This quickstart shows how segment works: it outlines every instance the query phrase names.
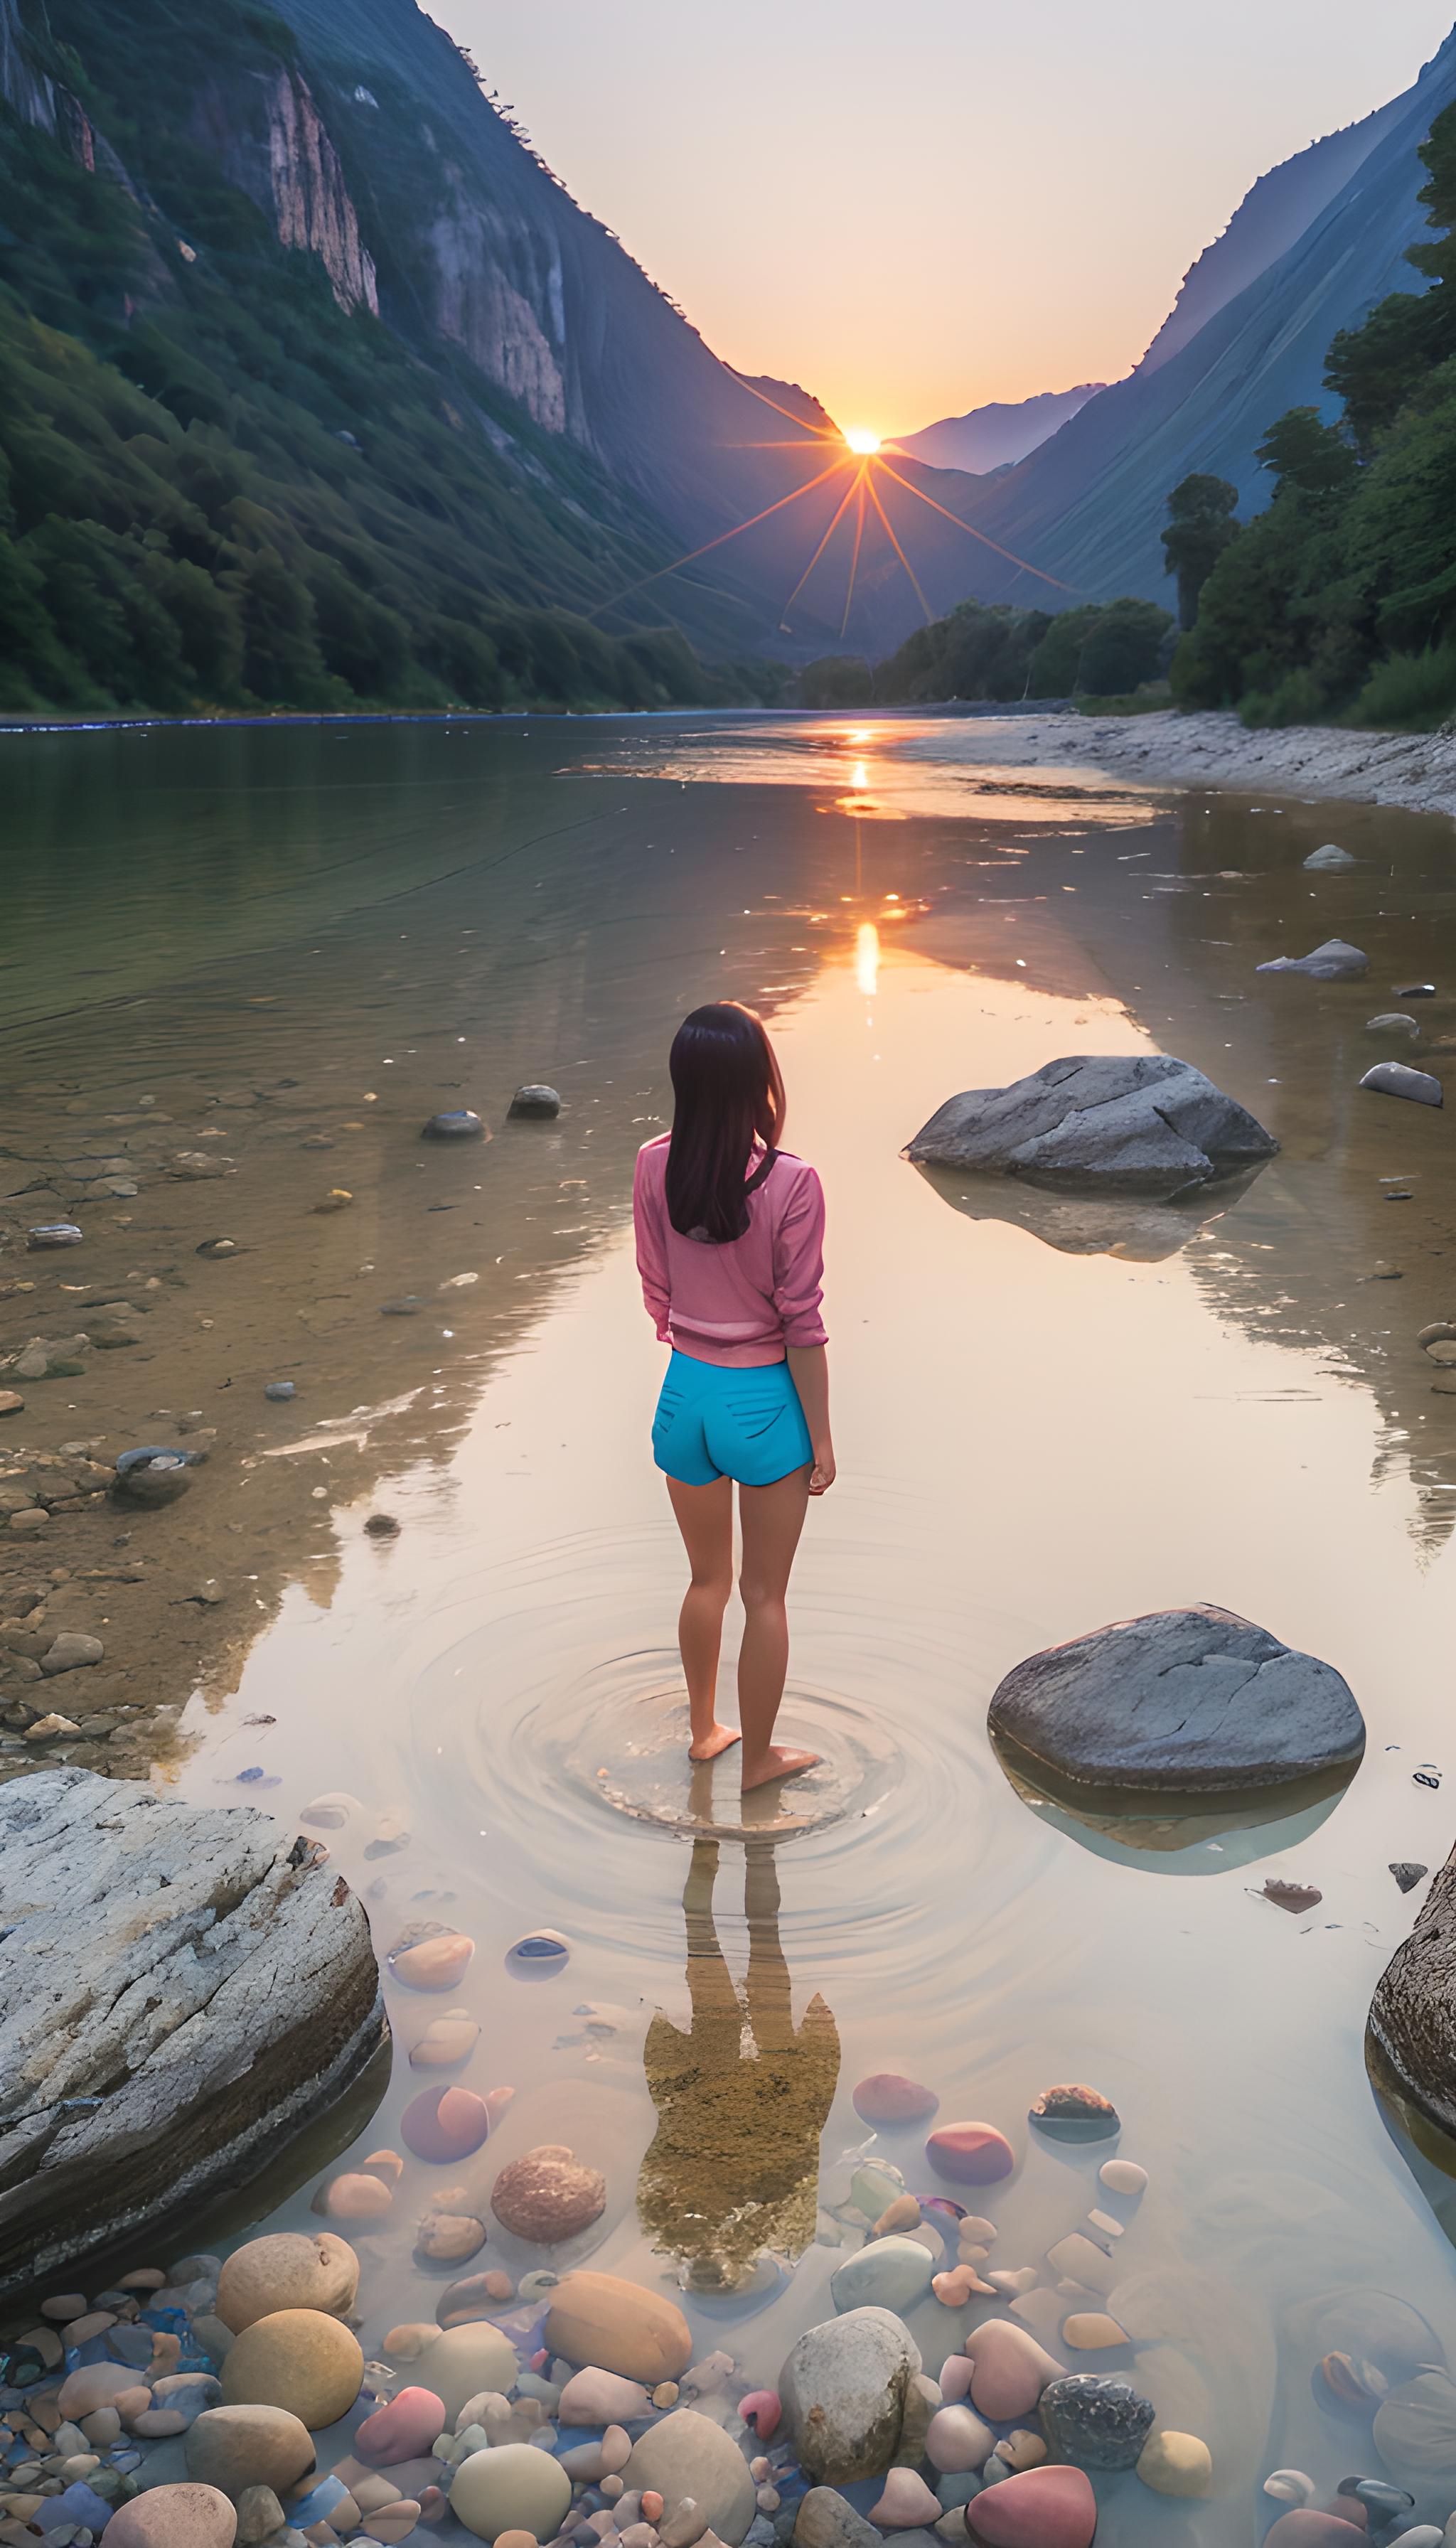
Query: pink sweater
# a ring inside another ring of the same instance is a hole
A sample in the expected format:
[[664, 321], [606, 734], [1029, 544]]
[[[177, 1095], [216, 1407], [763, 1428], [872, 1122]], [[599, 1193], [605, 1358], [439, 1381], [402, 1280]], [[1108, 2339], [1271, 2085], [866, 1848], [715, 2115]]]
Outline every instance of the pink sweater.
[[779, 1153], [766, 1181], [749, 1199], [749, 1228], [738, 1240], [720, 1244], [689, 1238], [675, 1230], [668, 1216], [665, 1187], [670, 1136], [646, 1144], [638, 1154], [634, 1184], [636, 1249], [644, 1299], [660, 1338], [692, 1359], [721, 1366], [760, 1366], [782, 1361], [786, 1347], [814, 1347], [828, 1340], [820, 1315], [824, 1206], [821, 1184], [813, 1167], [791, 1154]]

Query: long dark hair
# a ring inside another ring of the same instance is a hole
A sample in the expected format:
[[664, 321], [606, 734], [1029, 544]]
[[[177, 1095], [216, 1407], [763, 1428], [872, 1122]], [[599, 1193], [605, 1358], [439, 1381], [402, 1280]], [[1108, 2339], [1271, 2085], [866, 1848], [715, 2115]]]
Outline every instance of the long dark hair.
[[749, 1226], [745, 1181], [756, 1135], [772, 1151], [781, 1135], [786, 1109], [783, 1081], [770, 1039], [758, 1014], [739, 1002], [710, 1002], [688, 1014], [671, 1047], [670, 1068], [676, 1103], [666, 1175], [666, 1198], [671, 1225], [678, 1232], [724, 1244], [742, 1236]]

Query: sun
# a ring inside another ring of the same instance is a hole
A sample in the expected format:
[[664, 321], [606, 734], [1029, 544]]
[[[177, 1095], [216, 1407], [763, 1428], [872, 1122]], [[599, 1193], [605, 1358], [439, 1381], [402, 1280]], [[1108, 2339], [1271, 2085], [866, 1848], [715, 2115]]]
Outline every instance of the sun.
[[866, 428], [855, 427], [846, 430], [843, 438], [849, 450], [858, 455], [865, 457], [878, 453], [881, 448], [881, 437]]

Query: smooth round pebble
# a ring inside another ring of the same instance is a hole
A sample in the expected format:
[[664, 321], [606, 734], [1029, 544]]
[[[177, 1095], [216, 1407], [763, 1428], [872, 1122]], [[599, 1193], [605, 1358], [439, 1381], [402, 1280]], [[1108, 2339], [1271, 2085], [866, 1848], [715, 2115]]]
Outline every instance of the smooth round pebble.
[[996, 2444], [988, 2426], [965, 2405], [955, 2403], [943, 2406], [931, 2418], [925, 2441], [926, 2455], [935, 2469], [945, 2476], [980, 2469]]
[[258, 2320], [283, 2310], [308, 2309], [341, 2317], [351, 2309], [358, 2292], [359, 2258], [346, 2240], [333, 2233], [280, 2232], [249, 2240], [226, 2259], [218, 2279], [215, 2313], [235, 2335]]
[[869, 2518], [880, 2529], [901, 2530], [933, 2524], [941, 2515], [939, 2500], [914, 2469], [893, 2465], [886, 2474], [880, 2497], [870, 2509]]
[[373, 2467], [382, 2468], [428, 2455], [446, 2425], [444, 2401], [427, 2388], [416, 2386], [401, 2390], [392, 2400], [365, 2418], [354, 2432], [353, 2453]]
[[692, 2359], [691, 2337], [683, 2315], [666, 2296], [612, 2275], [584, 2270], [567, 2275], [553, 2291], [543, 2338], [550, 2351], [570, 2362], [590, 2363], [650, 2385], [679, 2378]]
[[406, 2146], [414, 2156], [433, 2164], [451, 2164], [471, 2155], [485, 2144], [490, 2129], [490, 2115], [485, 2101], [467, 2088], [453, 2085], [423, 2090], [406, 2108], [399, 2128]]
[[949, 2182], [978, 2185], [991, 2184], [1010, 2174], [1016, 2165], [1014, 2151], [1005, 2137], [990, 2124], [968, 2121], [940, 2127], [927, 2138], [926, 2158], [936, 2173]]
[[1378, 2409], [1372, 2433], [1377, 2451], [1388, 2466], [1400, 2472], [1412, 2471], [1432, 2476], [1456, 2473], [1456, 2385], [1444, 2371], [1427, 2370], [1391, 2391]]
[[432, 2262], [455, 2263], [469, 2260], [485, 2245], [488, 2233], [485, 2224], [475, 2215], [430, 2211], [419, 2224], [415, 2241], [416, 2252], [421, 2259]]
[[605, 2176], [578, 2161], [573, 2151], [564, 2145], [540, 2145], [500, 2170], [492, 2191], [491, 2208], [497, 2220], [511, 2233], [535, 2244], [555, 2244], [577, 2235], [600, 2217], [606, 2202]]
[[1156, 2494], [1177, 2498], [1198, 2498], [1207, 2494], [1212, 2483], [1213, 2463], [1208, 2446], [1201, 2438], [1173, 2430], [1152, 2432], [1135, 2464], [1138, 2477]]
[[777, 2428], [781, 2417], [781, 2403], [776, 2392], [769, 2390], [759, 2390], [747, 2394], [740, 2403], [739, 2412], [745, 2422], [751, 2425], [762, 2443], [770, 2442]]
[[478, 2042], [481, 2030], [478, 2022], [463, 2010], [454, 2010], [430, 2020], [409, 2054], [411, 2068], [432, 2068], [453, 2067], [467, 2059]]
[[862, 2121], [873, 2127], [887, 2128], [927, 2121], [938, 2111], [940, 2100], [936, 2092], [905, 2074], [886, 2071], [866, 2075], [852, 2092], [855, 2111]]
[[105, 2526], [114, 2548], [233, 2548], [238, 2520], [229, 2498], [212, 2485], [184, 2483], [157, 2487], [119, 2506]]
[[718, 2424], [693, 2409], [682, 2407], [653, 2425], [635, 2444], [625, 2470], [627, 2489], [660, 2494], [670, 2510], [690, 2497], [714, 2533], [731, 2548], [739, 2548], [756, 2513], [754, 2486], [743, 2453]]
[[494, 2543], [505, 2532], [524, 2529], [535, 2542], [552, 2538], [571, 2506], [572, 2491], [570, 2478], [548, 2451], [513, 2442], [473, 2453], [458, 2465], [449, 2493], [450, 2507], [456, 2518], [478, 2537]]
[[378, 2177], [365, 2172], [347, 2172], [330, 2180], [317, 2191], [312, 2208], [326, 2217], [353, 2222], [366, 2222], [383, 2218], [391, 2211], [394, 2191]]
[[1098, 2169], [1099, 2181], [1110, 2191], [1125, 2196], [1139, 2196], [1145, 2189], [1149, 2180], [1146, 2170], [1135, 2162], [1120, 2158], [1107, 2161]]
[[486, 1132], [482, 1118], [471, 1109], [453, 1109], [440, 1111], [428, 1119], [422, 1128], [421, 1138], [435, 1139], [465, 1139], [478, 1138]]
[[1047, 2446], [1042, 2434], [1026, 2429], [1019, 2429], [1001, 2438], [996, 2445], [996, 2456], [1004, 2461], [1014, 2472], [1041, 2465], [1047, 2457]]
[[830, 2276], [830, 2294], [835, 2310], [842, 2315], [863, 2307], [880, 2307], [899, 2314], [912, 2307], [932, 2290], [934, 2262], [919, 2242], [898, 2234], [871, 2241], [853, 2255]]
[[446, 2425], [452, 2427], [462, 2408], [483, 2391], [508, 2393], [517, 2380], [520, 2367], [514, 2346], [500, 2329], [485, 2321], [474, 2321], [443, 2330], [418, 2358], [416, 2366], [421, 2387], [437, 2396], [444, 2406]]
[[[628, 2423], [646, 2418], [649, 2408], [648, 2392], [642, 2384], [613, 2373], [588, 2367], [573, 2374], [560, 2392], [556, 2419], [563, 2426], [596, 2427], [614, 2423]], [[751, 2400], [745, 2397], [740, 2412], [748, 2421]], [[755, 2393], [757, 2397], [768, 2397], [771, 2393]]]
[[[72, 2421], [103, 2407], [111, 2406], [138, 2385], [136, 2368], [116, 2363], [98, 2362], [70, 2371], [60, 2388], [57, 2401], [61, 2415]], [[149, 2391], [146, 2403], [150, 2405]]]
[[354, 2405], [363, 2382], [364, 2358], [356, 2336], [337, 2319], [313, 2309], [287, 2309], [255, 2320], [235, 2338], [220, 2373], [225, 2406], [286, 2408], [313, 2430], [330, 2426]]
[[1097, 2521], [1097, 2502], [1086, 2474], [1076, 2467], [1040, 2467], [1014, 2474], [975, 2497], [965, 2510], [968, 2537], [988, 2548], [1091, 2548]]
[[388, 1956], [388, 1966], [393, 1978], [414, 1991], [439, 1992], [455, 1989], [474, 1954], [474, 1941], [462, 1933], [430, 1922], [406, 1931]]
[[201, 2483], [218, 2487], [234, 2497], [247, 2485], [267, 2485], [281, 2495], [315, 2466], [315, 2448], [311, 2433], [296, 2413], [272, 2406], [227, 2405], [204, 2412], [188, 2429], [184, 2447], [189, 2477]]
[[972, 2361], [970, 2396], [973, 2406], [993, 2422], [1008, 2421], [1034, 2412], [1048, 2384], [1063, 2377], [1062, 2368], [1027, 2330], [1007, 2320], [991, 2320], [964, 2338], [964, 2349]]

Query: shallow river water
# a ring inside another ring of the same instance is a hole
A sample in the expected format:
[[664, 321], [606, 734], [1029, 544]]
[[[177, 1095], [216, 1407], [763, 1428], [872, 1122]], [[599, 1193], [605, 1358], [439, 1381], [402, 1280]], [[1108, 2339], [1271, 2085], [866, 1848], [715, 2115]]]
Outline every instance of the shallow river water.
[[[1071, 2367], [1118, 2370], [1215, 2454], [1215, 2493], [1197, 2504], [1101, 2478], [1099, 2541], [1243, 2548], [1275, 2512], [1258, 2487], [1281, 2464], [1335, 2481], [1380, 2463], [1317, 2376], [1323, 2352], [1374, 2353], [1382, 2293], [1428, 2321], [1414, 2358], [1456, 2361], [1456, 2258], [1439, 2223], [1446, 2182], [1395, 2137], [1366, 2081], [1361, 2041], [1370, 1991], [1414, 1914], [1388, 1863], [1443, 1861], [1450, 1841], [1456, 1408], [1412, 1339], [1456, 1302], [1449, 1116], [1357, 1093], [1397, 984], [1456, 982], [1456, 870], [1448, 823], [1367, 809], [1147, 793], [985, 760], [979, 720], [607, 721], [7, 740], [21, 804], [7, 903], [8, 1063], [29, 1107], [155, 1095], [181, 1126], [222, 1094], [236, 1182], [205, 1188], [209, 1219], [251, 1252], [199, 1276], [146, 1408], [217, 1410], [224, 1371], [251, 1393], [183, 1512], [197, 1566], [258, 1585], [154, 1774], [200, 1800], [255, 1802], [322, 1839], [367, 1905], [381, 1953], [420, 1920], [464, 1930], [476, 1954], [448, 2002], [388, 1985], [395, 2069], [379, 2110], [309, 2178], [253, 2188], [229, 2226], [307, 2226], [318, 2184], [397, 2139], [409, 2097], [449, 2075], [516, 2098], [463, 2174], [410, 2160], [386, 2221], [344, 2228], [364, 2256], [365, 2355], [459, 2272], [562, 2263], [497, 2235], [469, 2267], [420, 2263], [413, 2231], [431, 2204], [484, 2215], [496, 2169], [533, 2144], [564, 2141], [607, 2176], [606, 2214], [570, 2257], [675, 2290], [697, 2335], [770, 2387], [796, 2332], [827, 2314], [852, 2161], [866, 2148], [932, 2191], [916, 2133], [867, 2134], [850, 2100], [865, 2072], [901, 2067], [1013, 2139], [1018, 2172], [987, 2195], [998, 2266], [1040, 2266], [1049, 2346], [1064, 2312], [1106, 2306], [1133, 2342]], [[646, 1436], [662, 1355], [639, 1306], [628, 1224], [632, 1154], [668, 1120], [667, 1044], [683, 1010], [717, 994], [750, 998], [770, 1019], [790, 1094], [789, 1141], [819, 1164], [830, 1200], [827, 1293], [839, 1484], [811, 1514], [794, 1582], [786, 1737], [822, 1751], [824, 1768], [743, 1822], [732, 1764], [690, 1777], [673, 1634], [682, 1564]], [[985, 1707], [1002, 1674], [1034, 1650], [1130, 1613], [1204, 1600], [1239, 1611], [1343, 1672], [1367, 1717], [1368, 1752], [1347, 1792], [1269, 1819], [1088, 1820], [1015, 1787], [987, 1744]], [[899, 1151], [943, 1099], [1075, 1052], [1159, 1049], [1204, 1067], [1279, 1136], [1282, 1153], [1240, 1194], [1095, 1227], [1060, 1204], [921, 1175]], [[1077, 2079], [1107, 2094], [1151, 2184], [1138, 2204], [1102, 2195], [1098, 2147], [1047, 2146], [1025, 2121], [1038, 2091]], [[1059, 2291], [1045, 2251], [1098, 2204], [1125, 2222], [1098, 2300]], [[144, 1185], [114, 1247], [139, 1266], [175, 1238], [199, 1189]], [[1338, 933], [1370, 952], [1368, 980], [1330, 986], [1253, 969]], [[753, 2060], [789, 2045], [805, 2091], [760, 2159]], [[410, 2070], [410, 2049], [447, 2004], [482, 2030], [458, 2072]], [[497, 1131], [483, 1150], [420, 1149], [425, 1114], [474, 1103]], [[927, 2299], [909, 2320], [932, 2374], [971, 2319]], [[563, 1090], [557, 1125], [502, 1123], [522, 1079]], [[1456, 2505], [1456, 2436], [1448, 2476], [1395, 2474], [1439, 2521]], [[513, 1940], [546, 1928], [570, 1946], [546, 1973], [506, 1960]], [[1259, 1895], [1271, 1873], [1320, 1886], [1319, 1907], [1293, 1918]], [[65, 1426], [98, 1434], [122, 1418], [71, 1385]], [[1456, 1027], [1456, 996], [1420, 1002], [1421, 1051]], [[663, 2117], [673, 2126], [643, 2209], [638, 2172]], [[1301, 866], [1328, 839], [1360, 861], [1341, 875]], [[303, 1199], [337, 1181], [353, 1205], [316, 1221]], [[297, 1402], [263, 1409], [258, 1382], [296, 1376]], [[741, 2271], [767, 2220], [779, 2255]], [[657, 2011], [690, 2036], [676, 2067]]]

